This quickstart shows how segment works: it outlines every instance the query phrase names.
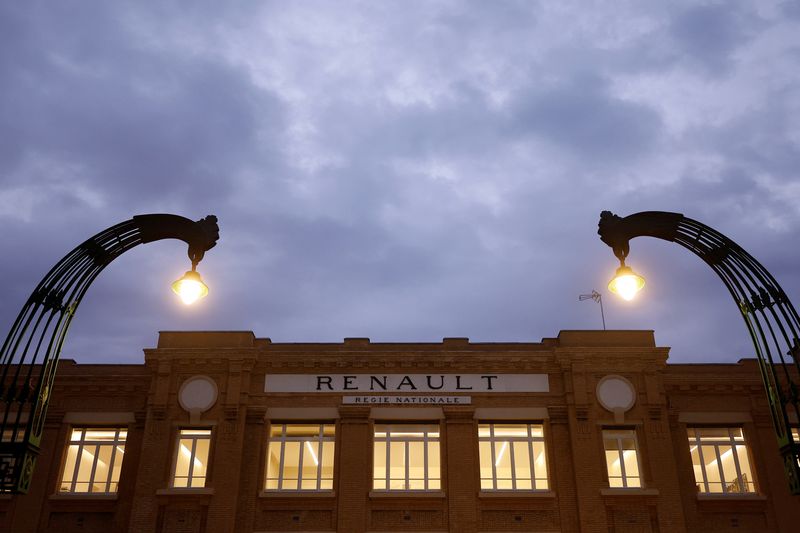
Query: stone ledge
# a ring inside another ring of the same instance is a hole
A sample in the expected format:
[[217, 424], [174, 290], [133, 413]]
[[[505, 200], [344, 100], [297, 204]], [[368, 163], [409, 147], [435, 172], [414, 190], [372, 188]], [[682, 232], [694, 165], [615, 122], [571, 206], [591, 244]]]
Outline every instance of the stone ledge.
[[369, 492], [369, 498], [446, 498], [444, 491], [379, 491], [373, 490]]
[[159, 496], [207, 496], [214, 495], [214, 488], [208, 487], [199, 487], [197, 488], [165, 488], [156, 490], [156, 495]]
[[718, 502], [737, 501], [766, 501], [767, 499], [766, 495], [755, 493], [738, 493], [716, 494], [704, 494], [697, 494], [697, 500], [700, 501]]
[[258, 493], [259, 498], [335, 498], [336, 494], [335, 491], [309, 490], [302, 491], [300, 490], [263, 490]]
[[515, 498], [543, 498], [552, 499], [556, 498], [556, 493], [553, 491], [517, 490], [510, 489], [511, 490], [480, 491], [478, 494], [478, 498], [506, 498], [510, 499]]
[[603, 496], [657, 496], [660, 494], [658, 489], [652, 488], [605, 488], [600, 490], [600, 494]]
[[58, 500], [71, 501], [75, 500], [88, 501], [114, 501], [118, 499], [118, 493], [57, 493], [49, 496], [49, 500]]

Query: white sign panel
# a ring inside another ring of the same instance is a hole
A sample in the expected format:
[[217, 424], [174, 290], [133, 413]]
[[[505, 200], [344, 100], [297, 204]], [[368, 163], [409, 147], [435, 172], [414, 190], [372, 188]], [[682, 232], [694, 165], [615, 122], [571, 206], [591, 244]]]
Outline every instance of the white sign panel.
[[471, 404], [471, 397], [467, 396], [425, 396], [403, 395], [388, 396], [382, 395], [368, 395], [364, 396], [345, 396], [341, 399], [343, 404], [371, 405], [386, 405], [391, 404], [414, 405], [462, 405]]
[[428, 393], [461, 392], [501, 393], [512, 392], [549, 392], [549, 383], [547, 374], [487, 374], [267, 374], [265, 380], [265, 392], [274, 393], [300, 392], [305, 393], [319, 392], [324, 393], [338, 392], [345, 393]]

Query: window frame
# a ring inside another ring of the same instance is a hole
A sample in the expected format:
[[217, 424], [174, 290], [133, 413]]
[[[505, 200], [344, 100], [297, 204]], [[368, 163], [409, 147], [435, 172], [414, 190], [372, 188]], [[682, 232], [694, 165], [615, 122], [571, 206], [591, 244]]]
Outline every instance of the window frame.
[[[213, 455], [213, 440], [214, 434], [213, 427], [209, 426], [184, 426], [176, 428], [174, 443], [174, 450], [171, 465], [169, 481], [169, 488], [177, 490], [199, 490], [207, 488], [211, 472], [211, 459]], [[194, 466], [194, 461], [196, 457], [197, 442], [200, 440], [208, 440], [208, 455], [206, 458], [204, 481], [202, 486], [192, 486]], [[178, 459], [180, 451], [181, 441], [185, 438], [191, 438], [193, 442], [188, 462], [190, 467], [186, 476], [180, 476], [185, 478], [188, 483], [184, 486], [176, 486]], [[208, 436], [194, 435], [182, 436], [183, 431], [208, 431]]]
[[[130, 429], [128, 425], [111, 425], [78, 424], [68, 426], [63, 456], [57, 483], [56, 493], [62, 495], [71, 495], [92, 497], [99, 496], [118, 495], [122, 474], [122, 469], [125, 457], [125, 449]], [[116, 484], [116, 491], [91, 491], [91, 486], [95, 483], [95, 475], [97, 471], [97, 462], [101, 460], [98, 453], [93, 456], [92, 464], [88, 481], [84, 482], [79, 482], [77, 474], [80, 470], [82, 452], [87, 444], [98, 447], [103, 445], [111, 447], [111, 457], [108, 469], [109, 473], [104, 485], [109, 490], [112, 484]], [[78, 446], [72, 471], [69, 490], [63, 490], [67, 465], [69, 460], [69, 449], [74, 445]], [[116, 431], [113, 441], [86, 440], [87, 431], [112, 431]], [[87, 483], [89, 490], [85, 491], [75, 490], [78, 483]], [[72, 436], [75, 431], [82, 431], [81, 441], [73, 441]], [[119, 477], [113, 481], [113, 472], [119, 460]], [[125, 439], [120, 441], [120, 432], [125, 432]], [[122, 450], [117, 449], [121, 446]]]
[[[605, 427], [601, 430], [603, 449], [603, 459], [606, 465], [606, 472], [609, 488], [616, 489], [641, 489], [645, 487], [642, 466], [641, 450], [638, 440], [638, 433], [634, 427]], [[624, 450], [622, 444], [622, 439], [632, 439], [634, 444], [634, 449], [638, 474], [634, 479], [638, 479], [639, 486], [630, 486], [629, 481], [633, 476], [626, 475], [626, 469], [624, 457], [624, 452], [630, 450]], [[612, 476], [610, 471], [606, 452], [611, 451], [606, 448], [606, 440], [614, 440], [616, 443], [615, 451], [617, 451], [621, 475], [612, 477], [621, 479], [623, 486], [612, 486], [611, 481]]]
[[[371, 491], [381, 493], [436, 493], [441, 492], [444, 481], [444, 471], [442, 458], [443, 442], [442, 424], [437, 420], [405, 421], [389, 420], [387, 421], [375, 421], [372, 425], [372, 448]], [[403, 442], [404, 460], [404, 488], [391, 488], [392, 483], [390, 462], [391, 456], [391, 446], [393, 442]], [[423, 488], [410, 488], [412, 479], [410, 475], [410, 446], [411, 442], [421, 442], [423, 446]], [[376, 444], [379, 440], [385, 447], [384, 464], [385, 473], [382, 479], [385, 486], [381, 488], [376, 488], [375, 462], [376, 456]], [[435, 428], [436, 437], [429, 436], [433, 431], [424, 430], [422, 437], [403, 436], [402, 438], [392, 438], [391, 433], [403, 433], [402, 428], [417, 428], [426, 426], [432, 429]], [[438, 450], [438, 478], [429, 476], [430, 462], [430, 445], [436, 443]], [[379, 438], [377, 435], [379, 428], [386, 428], [386, 436]], [[438, 487], [430, 487], [432, 481], [438, 481]]]
[[[740, 425], [722, 425], [700, 426], [693, 425], [686, 428], [690, 456], [689, 460], [692, 467], [692, 473], [698, 493], [705, 496], [734, 496], [758, 494], [758, 487], [754, 473], [754, 463], [744, 428]], [[719, 446], [725, 446], [730, 445], [736, 473], [736, 480], [732, 481], [725, 480], [724, 470], [721, 465]], [[736, 448], [743, 448], [748, 464], [748, 473], [751, 478], [748, 484], [752, 486], [752, 490], [731, 491], [727, 489], [729, 485], [737, 481], [741, 488], [743, 474]], [[714, 460], [717, 464], [720, 480], [719, 482], [709, 481], [702, 450], [702, 446], [713, 446], [716, 458]], [[696, 432], [705, 430], [726, 430], [728, 434], [727, 440], [723, 437], [715, 438], [706, 437], [707, 441], [702, 441], [700, 435]], [[698, 480], [694, 470], [695, 465], [692, 457], [692, 446], [697, 446], [698, 457], [703, 478], [702, 480]], [[719, 483], [723, 491], [713, 491], [709, 490], [710, 483]], [[731, 431], [739, 430], [741, 434], [741, 441], [737, 441]], [[690, 430], [696, 433], [694, 437], [689, 436]]]
[[[478, 478], [480, 490], [484, 492], [500, 493], [507, 492], [548, 492], [552, 491], [551, 485], [547, 438], [544, 420], [498, 420], [479, 420], [477, 424], [478, 436]], [[495, 445], [499, 442], [522, 442], [527, 443], [530, 473], [530, 480], [531, 488], [517, 488], [518, 481], [527, 479], [517, 477], [514, 447], [509, 445], [509, 457], [511, 468], [511, 488], [498, 488], [499, 481], [497, 473], [498, 459]], [[489, 442], [491, 453], [490, 461], [492, 466], [492, 488], [482, 486], [485, 478], [481, 474], [480, 442]], [[525, 426], [528, 434], [522, 437], [502, 436], [495, 436], [495, 425], [512, 425]], [[535, 464], [536, 458], [534, 443], [541, 443], [544, 460], [545, 478], [537, 478]], [[490, 425], [490, 436], [480, 436], [480, 425]], [[534, 427], [541, 428], [541, 437], [534, 435]], [[546, 487], [538, 487], [542, 482], [546, 483]]]
[[[339, 431], [335, 420], [270, 420], [268, 426], [266, 443], [263, 454], [264, 460], [264, 472], [262, 478], [262, 490], [266, 492], [285, 493], [332, 493], [335, 487], [336, 475], [337, 436]], [[319, 463], [316, 467], [316, 488], [302, 488], [304, 478], [302, 477], [303, 461], [303, 445], [309, 442], [318, 443]], [[283, 488], [286, 446], [286, 442], [300, 442], [300, 451], [298, 459], [298, 473], [297, 486], [293, 488]], [[278, 468], [277, 487], [269, 488], [269, 460], [270, 446], [271, 442], [280, 442], [280, 456], [278, 462]], [[330, 482], [330, 488], [323, 488], [321, 484], [329, 479], [323, 476], [323, 457], [328, 457], [322, 453], [325, 442], [332, 443], [332, 464]], [[287, 435], [287, 426], [310, 426], [313, 425], [319, 426], [319, 431], [315, 437]], [[282, 426], [281, 436], [273, 437], [272, 431], [275, 426]], [[325, 426], [333, 426], [333, 435], [325, 435]]]

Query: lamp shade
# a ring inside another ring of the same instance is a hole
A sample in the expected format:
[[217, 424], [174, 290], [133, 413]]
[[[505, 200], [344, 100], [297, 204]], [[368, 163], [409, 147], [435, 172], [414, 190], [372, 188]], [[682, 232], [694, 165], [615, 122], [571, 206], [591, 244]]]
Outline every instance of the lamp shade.
[[197, 271], [192, 270], [186, 272], [183, 277], [175, 281], [172, 285], [172, 290], [180, 297], [184, 304], [189, 305], [201, 298], [205, 297], [208, 293], [208, 288]]
[[620, 296], [624, 299], [628, 301], [632, 300], [639, 291], [644, 287], [645, 283], [644, 278], [637, 274], [629, 266], [622, 266], [617, 269], [615, 277], [609, 282], [608, 287], [610, 291]]

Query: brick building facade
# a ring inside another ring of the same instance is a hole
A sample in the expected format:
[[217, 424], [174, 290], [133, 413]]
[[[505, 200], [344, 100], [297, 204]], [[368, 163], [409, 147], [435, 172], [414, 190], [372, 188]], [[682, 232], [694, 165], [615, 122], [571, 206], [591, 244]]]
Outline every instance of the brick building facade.
[[34, 480], [28, 495], [0, 496], [0, 532], [276, 532], [280, 531], [415, 532], [645, 532], [798, 531], [800, 498], [789, 495], [755, 359], [729, 364], [667, 364], [668, 349], [656, 346], [651, 331], [562, 331], [557, 337], [537, 343], [474, 343], [456, 337], [439, 343], [373, 343], [357, 338], [329, 344], [273, 343], [247, 332], [161, 332], [157, 348], [145, 350], [145, 365], [92, 365], [61, 361]]

